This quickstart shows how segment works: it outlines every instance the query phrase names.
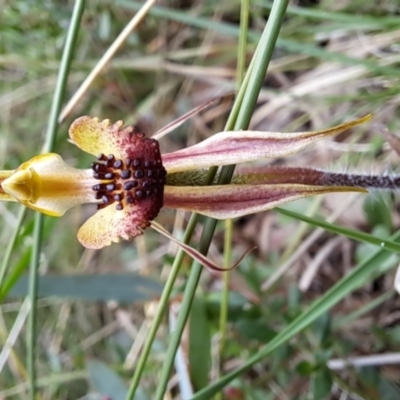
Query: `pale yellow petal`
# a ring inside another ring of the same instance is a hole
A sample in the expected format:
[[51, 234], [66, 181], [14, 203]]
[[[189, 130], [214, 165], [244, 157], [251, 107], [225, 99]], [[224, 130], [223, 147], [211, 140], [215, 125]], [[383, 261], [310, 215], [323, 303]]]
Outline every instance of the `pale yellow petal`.
[[123, 208], [123, 210], [117, 210], [113, 204], [107, 207], [98, 211], [90, 218], [89, 218], [79, 230], [78, 235], [78, 239], [84, 247], [94, 249], [99, 249], [109, 245], [115, 242], [119, 242], [120, 238], [127, 240], [134, 237], [142, 234], [142, 230], [149, 226], [149, 222], [144, 217], [142, 208], [132, 206]]
[[98, 118], [94, 118], [87, 116], [82, 116], [74, 121], [71, 125], [69, 131], [69, 135], [74, 144], [86, 152], [98, 156], [99, 154], [103, 154], [107, 155], [111, 154], [120, 159], [126, 158], [127, 154], [125, 150], [130, 141], [130, 136], [134, 129], [130, 126], [123, 128], [123, 121], [118, 121], [112, 125], [108, 119], [107, 119], [100, 122]]

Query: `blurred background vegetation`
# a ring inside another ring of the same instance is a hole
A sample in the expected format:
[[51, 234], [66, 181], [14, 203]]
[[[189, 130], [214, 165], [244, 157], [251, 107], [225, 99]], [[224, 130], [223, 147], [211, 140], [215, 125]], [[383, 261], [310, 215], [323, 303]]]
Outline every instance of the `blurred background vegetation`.
[[[250, 127], [258, 130], [287, 131], [324, 128], [373, 111], [374, 122], [330, 141], [325, 141], [290, 158], [272, 161], [280, 165], [312, 166], [337, 170], [383, 173], [397, 171], [398, 158], [373, 126], [384, 124], [394, 132], [399, 131], [400, 1], [359, 0], [294, 0], [288, 9], [278, 43]], [[132, 242], [124, 242], [96, 252], [83, 249], [75, 237], [78, 227], [93, 211], [93, 205], [71, 210], [63, 219], [45, 218], [40, 268], [41, 278], [36, 361], [40, 399], [123, 399], [176, 250], [167, 240], [150, 230]], [[185, 399], [186, 370], [195, 391], [244, 362], [355, 266], [372, 254], [373, 246], [332, 234], [274, 212], [267, 212], [235, 220], [233, 239], [235, 258], [252, 245], [259, 247], [231, 275], [228, 326], [222, 353], [220, 349], [219, 317], [222, 285], [220, 274], [204, 272], [181, 349], [187, 362], [175, 361], [179, 372], [172, 374], [166, 398]], [[59, 128], [55, 149], [72, 165], [87, 169], [93, 159], [66, 141], [69, 124], [83, 114], [137, 125], [150, 135], [169, 122], [212, 97], [235, 89], [240, 10], [240, 0], [161, 0], [131, 34]], [[397, 254], [384, 253], [375, 268], [385, 275], [373, 278], [306, 329], [226, 387], [220, 399], [399, 399], [400, 326], [399, 300], [393, 289], [394, 273], [389, 270], [399, 263]], [[0, 0], [0, 158], [3, 169], [12, 169], [41, 151], [61, 56], [73, 6], [73, 1]], [[28, 399], [25, 336], [27, 272], [32, 244], [33, 213], [29, 213], [18, 236], [5, 286], [0, 293], [0, 399]], [[348, 194], [301, 200], [286, 208], [312, 216], [319, 216], [346, 227], [387, 239], [399, 226], [398, 202], [391, 193], [373, 193], [367, 196]], [[137, 1], [87, 1], [69, 78], [66, 103], [142, 4]], [[181, 272], [168, 315], [161, 327], [145, 369], [138, 398], [152, 399], [180, 298], [191, 263], [188, 258]], [[197, 116], [160, 141], [163, 151], [172, 151], [197, 142], [223, 129], [228, 110], [224, 103]], [[271, 2], [252, 0], [250, 5], [248, 63], [269, 15]], [[18, 204], [0, 204], [0, 247], [5, 249], [17, 224]], [[180, 238], [188, 215], [163, 210], [157, 220]], [[209, 254], [222, 265], [225, 224], [219, 223]], [[362, 366], [348, 366], [339, 359], [361, 356]], [[200, 227], [192, 242], [199, 238]], [[6, 342], [14, 344], [10, 352]]]

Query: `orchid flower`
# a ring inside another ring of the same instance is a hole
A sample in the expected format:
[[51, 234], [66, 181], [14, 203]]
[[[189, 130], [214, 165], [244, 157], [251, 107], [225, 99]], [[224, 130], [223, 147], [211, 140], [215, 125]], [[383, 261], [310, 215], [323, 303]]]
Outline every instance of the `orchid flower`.
[[67, 165], [59, 155], [52, 153], [39, 155], [22, 164], [14, 171], [0, 171], [0, 200], [17, 201], [30, 208], [51, 216], [61, 216], [72, 207], [85, 203], [96, 203], [98, 211], [83, 224], [78, 233], [78, 239], [82, 245], [88, 248], [98, 249], [120, 240], [134, 238], [151, 225], [160, 232], [164, 230], [153, 221], [163, 206], [191, 211], [218, 219], [233, 218], [266, 210], [300, 198], [332, 192], [366, 191], [362, 188], [347, 181], [333, 178], [331, 174], [306, 168], [255, 167], [248, 169], [238, 169], [230, 185], [214, 185], [202, 186], [207, 168], [285, 156], [292, 154], [321, 139], [335, 135], [370, 119], [369, 115], [362, 118], [327, 129], [313, 132], [287, 133], [248, 131], [220, 132], [198, 144], [178, 151], [161, 155], [158, 141], [153, 138], [149, 138], [132, 126], [124, 127], [122, 120], [113, 124], [109, 121], [83, 116], [74, 121], [68, 131], [72, 142], [85, 152], [98, 156], [89, 169], [80, 170]]

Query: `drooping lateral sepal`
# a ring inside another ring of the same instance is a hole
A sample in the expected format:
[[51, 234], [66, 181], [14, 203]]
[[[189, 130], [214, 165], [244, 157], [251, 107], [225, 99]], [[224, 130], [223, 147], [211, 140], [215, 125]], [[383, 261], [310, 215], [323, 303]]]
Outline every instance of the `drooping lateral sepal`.
[[225, 268], [220, 267], [204, 255], [197, 250], [185, 243], [184, 243], [173, 236], [165, 229], [159, 224], [154, 221], [151, 222], [151, 227], [155, 230], [163, 235], [175, 243], [186, 253], [195, 260], [205, 267], [211, 270], [220, 272], [227, 271], [231, 270], [235, 268], [239, 265], [246, 255], [256, 248], [256, 247], [249, 248], [239, 259], [236, 263], [229, 267]]

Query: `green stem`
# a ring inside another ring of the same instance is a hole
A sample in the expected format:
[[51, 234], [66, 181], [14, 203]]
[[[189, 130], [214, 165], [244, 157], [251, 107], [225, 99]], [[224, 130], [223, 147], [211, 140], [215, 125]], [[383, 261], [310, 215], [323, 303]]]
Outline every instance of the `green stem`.
[[[221, 301], [219, 325], [220, 340], [219, 347], [219, 374], [222, 370], [223, 360], [223, 355], [226, 339], [227, 326], [229, 302], [229, 294], [230, 272], [228, 269], [230, 265], [232, 256], [233, 221], [229, 218], [225, 223], [224, 254], [224, 266], [227, 270], [222, 274], [223, 282]], [[240, 89], [245, 73], [248, 38], [248, 29], [250, 6], [250, 0], [241, 0], [240, 31], [238, 49], [238, 60], [236, 74], [237, 86]], [[222, 394], [217, 398], [222, 400]]]
[[[180, 342], [183, 330], [186, 324], [187, 318], [189, 314], [195, 293], [198, 285], [202, 270], [202, 266], [198, 263], [194, 261], [186, 285], [179, 313], [175, 330], [172, 334], [161, 373], [160, 382], [158, 385], [156, 394], [154, 398], [156, 400], [163, 400], [176, 352]], [[208, 219], [205, 224], [204, 231], [202, 237], [201, 243], [198, 250], [205, 255], [211, 242], [217, 221], [216, 220]]]
[[240, 31], [238, 47], [238, 60], [236, 72], [236, 76], [238, 88], [240, 88], [243, 78], [245, 74], [246, 60], [248, 40], [248, 28], [250, 5], [250, 0], [242, 0], [241, 3], [240, 26]]
[[[65, 94], [67, 79], [78, 32], [81, 22], [81, 18], [84, 10], [85, 0], [76, 0], [73, 11], [60, 66], [59, 72], [50, 112], [45, 143], [43, 149], [46, 153], [52, 151], [56, 136], [58, 124], [58, 117], [60, 113], [62, 101]], [[37, 300], [38, 270], [41, 250], [42, 232], [44, 218], [43, 215], [38, 213], [35, 217], [34, 234], [34, 242], [30, 265], [30, 271], [29, 296], [31, 300], [31, 311], [28, 324], [29, 324], [27, 345], [28, 349], [27, 365], [28, 367], [30, 387], [30, 399], [34, 400], [36, 396], [36, 371], [35, 367], [36, 351], [36, 306]]]
[[[240, 106], [237, 119], [230, 117], [227, 125], [234, 123], [234, 129], [245, 129], [248, 127], [258, 96], [260, 90], [273, 52], [289, 0], [275, 0], [267, 24], [263, 33], [252, 61], [241, 88], [239, 95], [245, 90], [242, 104], [238, 107], [238, 98], [235, 103], [232, 112]], [[165, 392], [175, 356], [190, 310], [202, 269], [200, 265], [195, 262], [192, 267], [184, 294], [175, 330], [172, 335], [171, 338], [162, 370], [159, 384], [157, 390], [155, 400], [162, 400]], [[216, 225], [216, 220], [207, 219], [201, 240], [199, 249], [203, 254], [207, 253]], [[229, 183], [234, 171], [234, 165], [222, 168], [218, 183]], [[233, 129], [228, 126], [227, 129]]]
[[[243, 100], [243, 104], [240, 110], [237, 118], [237, 122], [235, 126], [235, 130], [244, 129], [248, 127], [253, 112], [271, 59], [278, 37], [285, 14], [289, 1], [290, 0], [274, 0], [271, 11], [265, 28], [258, 44], [255, 56], [255, 59], [257, 56], [257, 67], [252, 72], [249, 77], [248, 90], [246, 90]], [[258, 56], [258, 51], [261, 54]]]
[[42, 235], [43, 219], [41, 214], [37, 213], [35, 214], [34, 229], [34, 244], [32, 252], [29, 274], [29, 282], [28, 295], [31, 301], [31, 308], [28, 321], [27, 342], [28, 351], [27, 356], [27, 362], [30, 386], [30, 399], [35, 400], [36, 396], [36, 370], [35, 366], [36, 354], [36, 331], [37, 299], [38, 277], [38, 269], [40, 258], [40, 246]]
[[225, 229], [224, 252], [224, 267], [228, 270], [223, 273], [223, 288], [221, 301], [220, 318], [219, 322], [220, 338], [219, 350], [221, 362], [222, 366], [222, 356], [225, 345], [226, 335], [226, 329], [228, 316], [229, 294], [230, 271], [228, 269], [231, 263], [232, 247], [233, 225], [233, 221], [230, 219], [225, 221]]
[[85, 5], [85, 0], [76, 0], [73, 12], [71, 18], [70, 26], [68, 31], [60, 65], [58, 76], [52, 103], [48, 122], [48, 126], [43, 152], [47, 153], [52, 151], [54, 146], [58, 125], [58, 119], [61, 109], [63, 99], [65, 94], [68, 76], [72, 59], [72, 55], [75, 45]]
[[[159, 326], [165, 313], [172, 290], [180, 269], [184, 254], [185, 254], [182, 250], [178, 250], [173, 263], [171, 271], [162, 293], [156, 315], [153, 321], [143, 349], [141, 354], [130, 385], [126, 400], [132, 400], [138, 387], [146, 363], [156, 334]], [[195, 228], [198, 222], [199, 216], [198, 214], [192, 214], [184, 234], [183, 243], [189, 243]], [[205, 179], [205, 184], [211, 184], [213, 181], [217, 171], [217, 167], [211, 167]]]
[[[179, 250], [176, 256], [160, 299], [156, 314], [153, 320], [142, 351], [139, 357], [126, 399], [127, 400], [131, 400], [134, 398], [135, 392], [138, 387], [140, 380], [156, 334], [159, 326], [164, 316], [175, 281], [178, 275], [183, 257], [185, 253], [181, 250]], [[198, 221], [198, 214], [193, 214], [186, 229], [183, 239], [183, 243], [189, 243], [190, 240]]]
[[[165, 312], [168, 300], [170, 296], [182, 262], [184, 254], [182, 250], [178, 250], [169, 276], [162, 294], [155, 318], [154, 318], [147, 338], [132, 379], [126, 400], [131, 400], [133, 399], [145, 366], [153, 342], [157, 331]], [[241, 102], [245, 92], [245, 88], [249, 78], [250, 74], [247, 74], [237, 96], [228, 121], [226, 125], [226, 130], [232, 130], [234, 125], [235, 117], [239, 111]], [[192, 233], [198, 221], [198, 214], [193, 214], [186, 229], [185, 235], [183, 239], [183, 243], [187, 243], [191, 240]], [[204, 181], [207, 184], [211, 184], [213, 181], [219, 167], [211, 167]], [[250, 69], [252, 64], [251, 63], [249, 69]]]

